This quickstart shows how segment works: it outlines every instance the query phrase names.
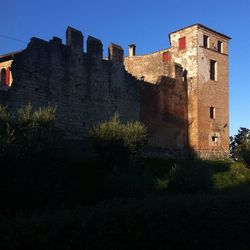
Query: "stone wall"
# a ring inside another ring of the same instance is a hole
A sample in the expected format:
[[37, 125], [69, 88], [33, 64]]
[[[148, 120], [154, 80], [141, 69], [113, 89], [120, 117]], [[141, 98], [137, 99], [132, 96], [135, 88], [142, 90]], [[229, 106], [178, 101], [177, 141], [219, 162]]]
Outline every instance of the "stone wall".
[[172, 73], [171, 61], [164, 61], [163, 58], [163, 54], [167, 52], [167, 50], [160, 50], [162, 51], [155, 52], [151, 54], [141, 56], [137, 56], [125, 57], [124, 62], [124, 63], [126, 70], [139, 80], [143, 79], [145, 81], [152, 84], [159, 84], [161, 80], [161, 76], [167, 76], [174, 77]]
[[[111, 118], [115, 112], [118, 112], [123, 121], [132, 120], [138, 120], [140, 107], [139, 98], [139, 90], [138, 81], [129, 75], [125, 70], [123, 65], [113, 61], [103, 60], [102, 55], [102, 45], [100, 40], [92, 38], [88, 39], [88, 52], [84, 53], [80, 49], [83, 47], [77, 45], [78, 38], [71, 39], [74, 47], [71, 47], [69, 40], [67, 46], [62, 44], [61, 39], [54, 37], [51, 41], [47, 42], [37, 38], [32, 38], [27, 48], [21, 53], [16, 55], [12, 63], [11, 69], [14, 80], [11, 87], [6, 91], [1, 91], [0, 100], [3, 104], [7, 105], [9, 110], [14, 111], [21, 106], [30, 102], [35, 109], [49, 104], [57, 106], [57, 116], [58, 126], [63, 130], [66, 137], [77, 139], [81, 139], [88, 134], [90, 127], [94, 124]], [[81, 35], [74, 30], [74, 35]], [[70, 35], [68, 30], [66, 35]]]
[[187, 104], [188, 100], [187, 93], [187, 83], [180, 81], [168, 77], [162, 76], [160, 84], [155, 85], [148, 83], [142, 82], [141, 87], [141, 99], [140, 120], [147, 125], [149, 133], [149, 146], [164, 149], [168, 151], [178, 151], [187, 149], [188, 145], [188, 139]]
[[[183, 150], [188, 148], [188, 106], [187, 83], [183, 81], [183, 68], [178, 63], [174, 63], [171, 50], [170, 49], [166, 49], [143, 56], [137, 56], [132, 53], [124, 59], [124, 64], [127, 71], [136, 78], [141, 81], [141, 90], [140, 94], [141, 98], [140, 107], [140, 120], [147, 125], [149, 133], [149, 146], [160, 149], [160, 151], [167, 153]], [[165, 53], [168, 53], [167, 58], [164, 58]]]
[[[103, 60], [103, 46], [100, 40], [89, 36], [87, 40], [87, 53], [83, 52], [84, 37], [81, 32], [69, 27], [66, 33], [66, 45], [63, 45], [60, 38], [55, 37], [48, 42], [37, 38], [32, 38], [27, 48], [19, 53], [0, 58], [0, 67], [11, 64], [13, 82], [10, 88], [0, 89], [0, 102], [6, 104], [12, 111], [29, 102], [36, 108], [50, 104], [57, 106], [58, 126], [63, 130], [66, 137], [73, 139], [81, 139], [87, 135], [89, 130], [92, 125], [111, 118], [117, 111], [123, 121], [134, 120], [139, 120], [147, 125], [149, 132], [149, 146], [156, 148], [161, 152], [189, 151], [203, 158], [213, 158], [228, 157], [229, 153], [228, 90], [228, 37], [200, 24], [196, 24], [169, 34], [171, 48], [162, 50], [146, 55], [135, 55], [135, 44], [129, 45], [130, 51], [129, 56], [124, 58], [124, 50], [118, 45], [111, 43], [108, 49], [109, 53], [108, 60]], [[210, 60], [216, 61], [216, 79], [210, 80]], [[210, 107], [215, 108], [215, 117], [211, 118], [210, 113]], [[208, 37], [208, 46], [204, 47], [204, 34]], [[218, 52], [218, 40], [222, 45], [222, 50]]]

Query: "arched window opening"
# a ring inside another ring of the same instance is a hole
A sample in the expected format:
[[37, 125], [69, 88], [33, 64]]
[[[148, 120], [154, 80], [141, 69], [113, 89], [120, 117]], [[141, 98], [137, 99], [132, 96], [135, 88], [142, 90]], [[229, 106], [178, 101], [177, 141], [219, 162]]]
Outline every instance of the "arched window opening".
[[6, 69], [2, 69], [1, 72], [0, 85], [3, 86], [6, 84]]
[[10, 76], [11, 72], [10, 71], [10, 67], [8, 67], [6, 71], [6, 75], [5, 82], [6, 86], [8, 86], [9, 88], [10, 84], [10, 79], [11, 81]]

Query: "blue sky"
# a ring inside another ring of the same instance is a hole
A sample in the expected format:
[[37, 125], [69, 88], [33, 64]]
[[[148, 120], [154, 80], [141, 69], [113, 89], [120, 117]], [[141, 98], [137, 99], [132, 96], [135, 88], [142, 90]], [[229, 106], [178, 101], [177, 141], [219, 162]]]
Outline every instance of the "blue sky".
[[0, 54], [3, 54], [24, 48], [27, 44], [17, 41], [6, 39], [2, 35], [11, 37], [28, 42], [32, 36], [38, 37], [47, 40], [54, 36], [61, 37], [65, 43], [65, 30], [68, 25], [72, 26], [82, 31], [86, 39], [89, 34], [102, 40], [104, 45], [104, 52], [107, 56], [107, 47], [110, 42], [119, 43], [125, 50], [127, 54], [127, 45], [134, 42], [137, 46], [137, 54], [143, 54], [169, 47], [168, 33], [195, 23], [200, 23], [232, 37], [230, 43], [229, 60], [230, 72], [229, 76], [230, 82], [230, 135], [236, 134], [239, 127], [246, 127], [250, 128], [250, 59], [250, 0], [238, 0], [202, 1], [198, 0], [180, 1], [147, 0], [141, 1], [132, 0], [120, 1], [108, 0], [98, 1], [94, 0], [90, 1], [80, 0], [63, 1], [53, 0], [12, 0], [12, 1], [1, 1], [0, 42]]

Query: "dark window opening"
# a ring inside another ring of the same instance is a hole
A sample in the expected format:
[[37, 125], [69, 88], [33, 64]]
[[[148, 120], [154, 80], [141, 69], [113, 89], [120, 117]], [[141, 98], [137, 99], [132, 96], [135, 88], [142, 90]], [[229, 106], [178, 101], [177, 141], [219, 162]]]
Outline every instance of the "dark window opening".
[[218, 142], [218, 136], [214, 135], [212, 137], [212, 141], [214, 142]]
[[179, 39], [179, 50], [187, 49], [186, 48], [186, 37], [183, 37]]
[[216, 65], [217, 67], [217, 62], [213, 60], [210, 60], [210, 79], [213, 80], [217, 80], [217, 72]]
[[222, 42], [220, 41], [218, 41], [217, 46], [218, 52], [221, 53], [222, 53]]
[[183, 81], [186, 82], [187, 82], [187, 75], [188, 73], [186, 69], [183, 70], [183, 76], [182, 74], [183, 78]]
[[215, 119], [215, 107], [210, 107], [210, 117], [211, 119]]
[[206, 48], [208, 48], [208, 37], [209, 36], [205, 35], [203, 37], [203, 46]]

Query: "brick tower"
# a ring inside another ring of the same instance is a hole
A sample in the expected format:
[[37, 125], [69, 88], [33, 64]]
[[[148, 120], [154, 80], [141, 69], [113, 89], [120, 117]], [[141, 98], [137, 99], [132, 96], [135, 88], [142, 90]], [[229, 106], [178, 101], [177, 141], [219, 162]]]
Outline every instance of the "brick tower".
[[229, 157], [229, 112], [228, 101], [229, 97], [228, 92], [228, 43], [231, 38], [204, 26], [199, 24], [195, 24], [186, 28], [170, 33], [171, 53], [172, 61], [179, 64], [183, 67], [188, 86], [188, 135], [189, 147], [202, 158], [225, 157]]

